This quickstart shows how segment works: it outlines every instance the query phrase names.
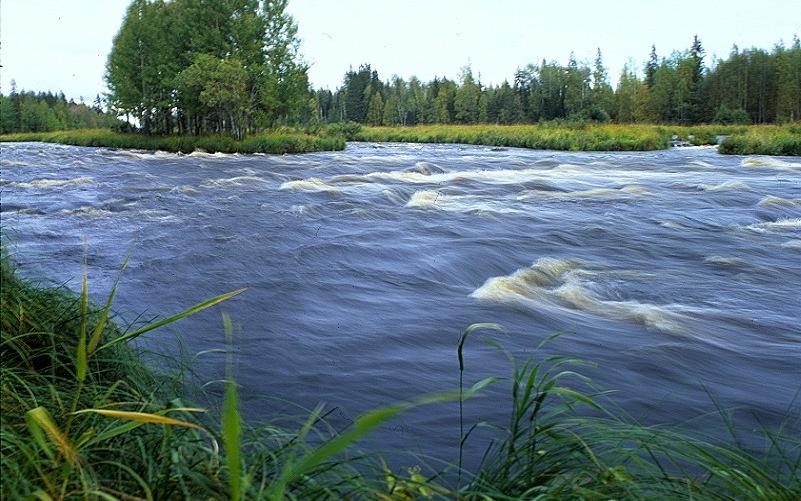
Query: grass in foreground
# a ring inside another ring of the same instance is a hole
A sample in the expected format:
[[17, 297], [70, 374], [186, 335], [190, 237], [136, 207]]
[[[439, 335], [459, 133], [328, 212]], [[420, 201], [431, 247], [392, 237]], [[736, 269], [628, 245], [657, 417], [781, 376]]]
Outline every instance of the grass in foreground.
[[283, 132], [255, 134], [238, 141], [229, 136], [146, 136], [141, 134], [119, 133], [104, 129], [79, 130], [36, 133], [23, 133], [0, 135], [0, 142], [27, 142], [38, 141], [79, 146], [85, 146], [153, 150], [188, 153], [198, 150], [214, 153], [260, 153], [277, 154], [343, 150], [346, 144], [342, 137]]
[[[727, 444], [718, 444], [668, 431], [629, 424], [609, 414], [598, 402], [599, 395], [578, 391], [590, 382], [574, 371], [577, 361], [564, 357], [536, 358], [536, 353], [522, 363], [495, 343], [514, 367], [510, 378], [489, 378], [464, 389], [470, 365], [462, 348], [480, 333], [501, 328], [493, 324], [475, 324], [465, 331], [456, 349], [461, 382], [457, 393], [430, 396], [365, 413], [343, 431], [329, 426], [322, 405], [295, 427], [264, 425], [253, 429], [241, 421], [230, 351], [221, 411], [209, 414], [186, 403], [174, 389], [183, 381], [154, 374], [125, 341], [231, 297], [227, 294], [135, 331], [123, 331], [108, 319], [113, 291], [103, 308], [89, 304], [85, 277], [80, 297], [64, 290], [39, 287], [17, 277], [7, 259], [2, 259], [1, 415], [3, 498], [74, 499], [447, 499], [757, 499], [796, 500], [801, 496], [801, 446], [800, 439], [765, 430], [766, 449], [757, 455]], [[354, 442], [409, 407], [433, 403], [458, 402], [462, 445], [480, 423], [464, 423], [460, 413], [471, 397], [492, 384], [507, 384], [511, 392], [510, 420], [476, 473], [460, 472], [459, 463], [392, 472], [376, 457], [346, 454]], [[224, 330], [230, 339], [233, 327], [224, 315]], [[586, 418], [582, 407], [606, 418]]]

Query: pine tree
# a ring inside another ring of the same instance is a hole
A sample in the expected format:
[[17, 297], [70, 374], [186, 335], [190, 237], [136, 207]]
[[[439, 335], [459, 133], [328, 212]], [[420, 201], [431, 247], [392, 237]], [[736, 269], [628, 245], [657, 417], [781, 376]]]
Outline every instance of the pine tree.
[[704, 50], [700, 41], [699, 37], [695, 34], [690, 51], [691, 72], [688, 87], [688, 94], [685, 103], [687, 108], [686, 121], [693, 123], [700, 123], [704, 118], [703, 114], [705, 98], [704, 77], [705, 68], [703, 60], [704, 54]]
[[656, 51], [655, 45], [652, 45], [651, 50], [648, 61], [645, 68], [645, 84], [651, 89], [654, 85], [654, 80], [655, 74], [659, 66], [658, 57]]
[[373, 92], [370, 98], [366, 118], [366, 122], [372, 125], [377, 126], [381, 125], [383, 116], [384, 106], [383, 100], [380, 92]]

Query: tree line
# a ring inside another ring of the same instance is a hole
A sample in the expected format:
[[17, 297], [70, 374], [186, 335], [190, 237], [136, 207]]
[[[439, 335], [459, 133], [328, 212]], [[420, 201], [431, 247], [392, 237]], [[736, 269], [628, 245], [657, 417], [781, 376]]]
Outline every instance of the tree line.
[[654, 123], [769, 123], [801, 120], [801, 43], [796, 35], [789, 48], [779, 43], [770, 51], [755, 48], [742, 50], [734, 46], [727, 58], [714, 61], [710, 67], [705, 67], [703, 46], [697, 35], [687, 51], [675, 51], [666, 57], [659, 57], [656, 48], [652, 47], [641, 78], [637, 69], [627, 65], [622, 71], [616, 87], [612, 88], [600, 49], [592, 64], [580, 62], [571, 54], [566, 65], [544, 60], [538, 65], [530, 64], [516, 71], [513, 82], [505, 81], [499, 85], [483, 85], [473, 74], [471, 67], [464, 68], [459, 79], [435, 78], [426, 84], [414, 77], [406, 80], [396, 76], [385, 83], [368, 63], [346, 72], [342, 87], [334, 91], [323, 89], [315, 91], [310, 114], [323, 122], [351, 121], [370, 125], [463, 124], [488, 123], [508, 124], [529, 123], [559, 119]]
[[111, 109], [130, 120], [134, 118], [146, 134], [193, 134], [226, 133], [241, 138], [247, 133], [295, 120], [307, 106], [310, 93], [306, 66], [300, 59], [298, 52], [297, 24], [285, 11], [287, 0], [134, 0], [128, 8], [108, 59], [106, 75]]
[[456, 80], [439, 76], [428, 82], [394, 76], [385, 81], [369, 63], [347, 71], [338, 90], [315, 89], [309, 84], [308, 67], [300, 56], [296, 22], [286, 11], [288, 0], [133, 0], [115, 37], [106, 65], [107, 98], [105, 114], [98, 99], [93, 107], [67, 102], [63, 95], [16, 93], [0, 99], [1, 132], [34, 131], [109, 126], [122, 117], [128, 129], [152, 135], [176, 134], [189, 135], [226, 134], [241, 138], [250, 133], [283, 125], [303, 126], [312, 131], [327, 123], [350, 122], [374, 125], [401, 126], [422, 124], [531, 123], [562, 119], [630, 123], [769, 123], [801, 120], [801, 43], [795, 35], [789, 47], [779, 42], [770, 50], [733, 48], [728, 56], [705, 66], [705, 51], [697, 35], [688, 49], [660, 57], [653, 45], [642, 69], [626, 65], [613, 88], [599, 48], [593, 62], [578, 61], [572, 53], [566, 64], [546, 60], [517, 69], [511, 82], [484, 85], [467, 66]]
[[83, 98], [78, 104], [73, 100], [67, 100], [63, 93], [42, 92], [36, 93], [29, 91], [17, 92], [15, 84], [12, 80], [10, 94], [6, 96], [0, 94], [0, 133], [4, 134], [20, 132], [45, 132], [59, 130], [98, 128], [107, 128], [117, 125], [119, 121], [115, 116], [106, 112], [102, 98], [98, 95], [91, 106], [83, 103]]

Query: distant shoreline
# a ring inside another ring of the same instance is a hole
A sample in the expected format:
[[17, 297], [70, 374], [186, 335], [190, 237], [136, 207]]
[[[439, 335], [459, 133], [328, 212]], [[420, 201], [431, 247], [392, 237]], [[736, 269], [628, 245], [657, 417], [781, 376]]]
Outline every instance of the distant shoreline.
[[343, 150], [346, 141], [367, 142], [394, 142], [444, 144], [463, 144], [561, 151], [652, 151], [669, 149], [676, 142], [696, 146], [719, 145], [718, 152], [722, 154], [790, 156], [801, 156], [801, 124], [748, 126], [704, 125], [695, 126], [594, 124], [552, 122], [536, 125], [434, 125], [403, 127], [364, 127], [357, 124], [346, 127], [328, 126], [319, 135], [296, 132], [259, 133], [237, 141], [229, 136], [149, 136], [131, 133], [120, 133], [99, 129], [28, 133], [0, 135], [0, 142], [44, 142], [71, 145], [188, 153], [199, 151], [210, 153], [250, 153], [283, 154]]
[[33, 133], [21, 133], [0, 135], [0, 142], [42, 142], [68, 145], [156, 151], [163, 151], [173, 153], [192, 153], [196, 151], [202, 151], [210, 153], [255, 153], [276, 154], [303, 153], [323, 151], [338, 151], [344, 149], [345, 141], [343, 137], [305, 134], [300, 132], [286, 133], [263, 133], [251, 135], [241, 140], [236, 140], [229, 136], [151, 136], [129, 133], [120, 133], [99, 129], [80, 130]]

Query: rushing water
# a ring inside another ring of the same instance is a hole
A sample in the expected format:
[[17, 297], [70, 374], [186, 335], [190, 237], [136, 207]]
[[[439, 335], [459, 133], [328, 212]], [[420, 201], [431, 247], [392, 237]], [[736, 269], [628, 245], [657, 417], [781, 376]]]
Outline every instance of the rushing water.
[[[9, 144], [2, 147], [2, 220], [24, 274], [46, 276], [78, 288], [85, 239], [95, 300], [101, 301], [127, 251], [133, 255], [119, 291], [118, 310], [132, 314], [165, 315], [218, 294], [245, 286], [249, 290], [223, 306], [239, 325], [237, 375], [247, 416], [255, 421], [290, 408], [281, 398], [310, 407], [321, 401], [338, 408], [330, 419], [340, 426], [363, 410], [430, 391], [454, 389], [459, 378], [454, 346], [462, 329], [474, 321], [501, 322], [509, 332], [493, 336], [521, 357], [554, 332], [564, 333], [546, 352], [573, 355], [599, 364], [585, 370], [600, 386], [620, 391], [614, 399], [629, 414], [646, 422], [682, 422], [712, 408], [709, 392], [734, 411], [735, 422], [749, 427], [755, 415], [769, 423], [785, 414], [801, 384], [801, 162], [798, 158], [734, 157], [694, 148], [644, 153], [565, 153], [450, 145], [349, 145], [344, 152], [283, 156], [142, 153], [38, 144]], [[402, 447], [452, 460], [458, 433], [455, 405], [441, 405], [406, 414], [378, 434], [381, 447]], [[182, 322], [177, 336], [190, 354], [225, 347], [219, 312], [209, 310]], [[507, 360], [477, 337], [467, 342], [467, 380], [510, 373]], [[468, 420], [501, 421], [507, 415], [501, 386], [467, 405]], [[219, 379], [225, 361], [214, 351], [192, 358], [202, 380]]]

